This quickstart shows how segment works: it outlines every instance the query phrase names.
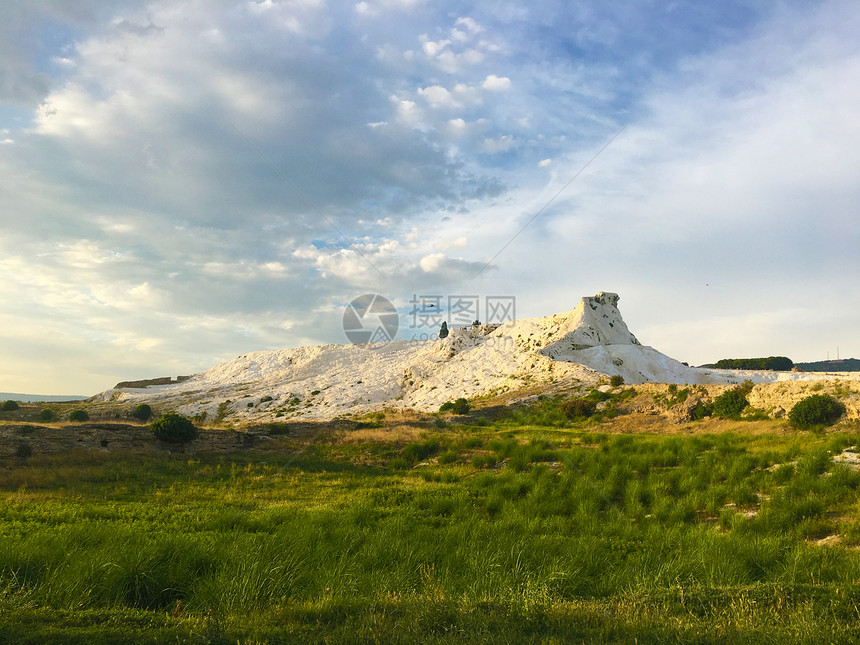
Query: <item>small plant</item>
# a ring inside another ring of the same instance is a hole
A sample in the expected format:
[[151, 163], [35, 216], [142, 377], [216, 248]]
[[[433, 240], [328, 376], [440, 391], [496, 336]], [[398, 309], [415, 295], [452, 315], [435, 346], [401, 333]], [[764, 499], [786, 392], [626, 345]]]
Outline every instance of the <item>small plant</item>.
[[16, 401], [12, 400], [6, 400], [0, 407], [3, 411], [14, 411], [19, 409], [19, 405]]
[[843, 404], [828, 394], [817, 394], [806, 397], [795, 405], [788, 414], [789, 423], [795, 429], [809, 429], [832, 425], [846, 412]]
[[439, 455], [438, 460], [438, 464], [449, 464], [453, 463], [457, 461], [458, 455], [455, 450], [448, 450]]
[[619, 387], [624, 384], [624, 380], [623, 376], [619, 375], [612, 375], [609, 382], [612, 387]]
[[390, 468], [393, 470], [403, 470], [408, 469], [409, 465], [406, 459], [402, 457], [395, 457], [388, 462], [389, 469]]
[[163, 441], [174, 443], [184, 443], [193, 440], [197, 435], [198, 431], [191, 420], [178, 414], [172, 412], [164, 415], [150, 426], [157, 438]]
[[32, 456], [33, 452], [32, 446], [27, 443], [19, 443], [16, 448], [15, 455], [20, 459], [26, 459]]
[[132, 417], [144, 422], [148, 420], [152, 415], [152, 408], [147, 404], [140, 404], [136, 406], [132, 412]]
[[48, 409], [44, 409], [40, 411], [40, 412], [38, 417], [39, 421], [46, 422], [50, 422], [56, 420], [56, 413], [52, 410]]
[[458, 399], [444, 403], [440, 407], [439, 412], [447, 412], [449, 411], [455, 414], [462, 415], [466, 414], [471, 410], [470, 405], [465, 398], [458, 398]]
[[269, 402], [273, 400], [273, 397], [269, 395], [265, 395], [267, 396], [263, 396], [260, 400], [260, 404], [261, 403]]
[[85, 409], [76, 409], [69, 413], [68, 420], [76, 422], [84, 422], [89, 420], [89, 416]]
[[401, 456], [410, 463], [422, 461], [435, 454], [441, 450], [441, 446], [436, 438], [432, 438], [422, 442], [414, 442], [405, 446], [402, 451]]

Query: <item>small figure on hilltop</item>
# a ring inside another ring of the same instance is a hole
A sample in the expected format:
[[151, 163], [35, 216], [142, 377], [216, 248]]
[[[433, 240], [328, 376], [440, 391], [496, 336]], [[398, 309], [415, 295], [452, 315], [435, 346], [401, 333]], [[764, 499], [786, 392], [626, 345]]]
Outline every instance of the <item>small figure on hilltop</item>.
[[443, 322], [440, 329], [439, 334], [440, 339], [444, 339], [445, 338], [449, 335], [449, 331], [447, 326], [447, 322]]

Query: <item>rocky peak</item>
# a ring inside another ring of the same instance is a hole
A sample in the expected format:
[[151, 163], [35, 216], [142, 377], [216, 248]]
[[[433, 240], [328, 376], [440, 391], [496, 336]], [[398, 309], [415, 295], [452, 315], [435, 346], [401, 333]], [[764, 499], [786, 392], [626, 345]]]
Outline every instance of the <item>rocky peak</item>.
[[555, 358], [570, 352], [597, 346], [612, 345], [641, 345], [629, 330], [617, 308], [619, 297], [616, 293], [602, 291], [591, 297], [583, 297], [577, 307], [571, 312], [563, 316], [551, 342], [545, 344], [541, 350], [542, 354]]

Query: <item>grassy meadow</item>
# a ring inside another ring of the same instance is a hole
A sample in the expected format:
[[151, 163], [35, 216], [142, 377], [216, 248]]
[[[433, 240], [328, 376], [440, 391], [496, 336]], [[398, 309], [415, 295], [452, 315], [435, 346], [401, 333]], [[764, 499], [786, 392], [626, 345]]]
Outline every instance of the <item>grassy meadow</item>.
[[860, 641], [860, 554], [859, 473], [832, 458], [857, 441], [856, 428], [844, 424], [827, 433], [797, 433], [779, 421], [728, 422], [708, 419], [655, 432], [621, 433], [612, 420], [562, 424], [552, 413], [470, 424], [396, 425], [303, 438], [277, 438], [264, 453], [227, 455], [75, 453], [4, 460], [0, 470], [0, 643], [266, 643], [299, 642], [464, 643], [673, 642], [816, 643]]

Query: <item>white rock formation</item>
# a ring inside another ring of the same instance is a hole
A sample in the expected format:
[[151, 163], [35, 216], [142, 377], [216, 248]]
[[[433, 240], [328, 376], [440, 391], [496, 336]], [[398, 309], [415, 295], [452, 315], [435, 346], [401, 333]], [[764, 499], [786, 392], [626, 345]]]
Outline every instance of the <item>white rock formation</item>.
[[435, 411], [444, 402], [461, 397], [472, 398], [519, 390], [530, 384], [592, 385], [605, 375], [621, 375], [629, 385], [646, 382], [719, 384], [734, 383], [749, 378], [758, 383], [779, 380], [814, 380], [834, 376], [809, 373], [710, 370], [688, 367], [650, 347], [642, 346], [625, 324], [617, 307], [619, 295], [601, 292], [593, 297], [584, 297], [573, 311], [541, 318], [519, 320], [496, 327], [485, 326], [472, 330], [452, 330], [448, 338], [417, 342], [399, 341], [369, 345], [327, 345], [250, 353], [220, 364], [181, 383], [140, 389], [109, 390], [94, 399], [132, 404], [145, 401], [160, 409], [173, 409], [185, 415], [205, 414], [209, 421], [221, 416], [241, 423], [291, 419], [327, 419], [349, 413], [361, 413], [388, 407]]

